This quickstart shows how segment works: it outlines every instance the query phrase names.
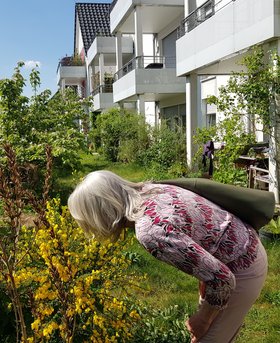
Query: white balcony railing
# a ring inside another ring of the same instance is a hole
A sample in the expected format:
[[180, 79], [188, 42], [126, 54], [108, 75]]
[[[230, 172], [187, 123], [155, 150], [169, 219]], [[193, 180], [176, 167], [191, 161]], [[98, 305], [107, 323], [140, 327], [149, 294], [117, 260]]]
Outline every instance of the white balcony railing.
[[102, 84], [104, 85], [100, 85], [93, 90], [91, 94], [93, 96], [98, 94], [107, 93], [113, 93], [113, 85], [111, 84]]
[[236, 0], [221, 0], [217, 2], [217, 0], [208, 0], [203, 4], [190, 13], [185, 19], [183, 19], [178, 29], [177, 30], [177, 37], [178, 39], [195, 28], [206, 20], [208, 19], [225, 7]]
[[154, 56], [139, 56], [134, 58], [127, 63], [119, 70], [115, 73], [114, 77], [114, 81], [116, 81], [131, 71], [137, 69], [156, 69], [175, 68], [176, 66], [176, 57]]

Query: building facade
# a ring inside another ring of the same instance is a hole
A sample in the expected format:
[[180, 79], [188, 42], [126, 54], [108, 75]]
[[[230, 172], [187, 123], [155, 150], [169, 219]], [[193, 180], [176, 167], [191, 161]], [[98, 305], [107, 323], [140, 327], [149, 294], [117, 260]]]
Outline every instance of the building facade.
[[[206, 100], [209, 95], [218, 95], [219, 87], [227, 82], [230, 74], [234, 71], [238, 71], [240, 67], [237, 63], [253, 46], [261, 44], [267, 50], [274, 48], [279, 52], [280, 20], [280, 0], [126, 0], [115, 0], [110, 4], [76, 4], [74, 42], [74, 54], [80, 56], [82, 65], [77, 65], [67, 69], [67, 59], [62, 59], [58, 71], [58, 84], [62, 88], [69, 86], [76, 87], [81, 96], [93, 95], [94, 100], [93, 111], [102, 112], [113, 106], [132, 109], [145, 115], [148, 121], [153, 124], [158, 124], [161, 119], [166, 120], [171, 127], [180, 126], [186, 127], [187, 160], [191, 165], [194, 152], [193, 136], [197, 128], [213, 125], [223, 119], [223, 114], [217, 112], [216, 106], [210, 106]], [[270, 189], [278, 190], [275, 165], [270, 162]], [[261, 142], [265, 138], [260, 134], [258, 138]]]

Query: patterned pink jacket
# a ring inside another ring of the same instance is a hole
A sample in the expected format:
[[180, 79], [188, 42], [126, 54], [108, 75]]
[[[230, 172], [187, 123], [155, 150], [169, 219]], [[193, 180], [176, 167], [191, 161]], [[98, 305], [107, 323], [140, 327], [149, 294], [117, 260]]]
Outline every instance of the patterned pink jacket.
[[238, 270], [248, 268], [256, 258], [259, 241], [255, 230], [235, 216], [208, 200], [190, 191], [174, 186], [157, 184], [158, 185], [145, 185], [144, 191], [156, 187], [162, 190], [150, 196], [144, 203], [144, 215], [136, 223], [136, 236], [138, 240], [145, 248], [149, 252], [158, 259], [168, 263], [206, 283], [206, 292], [205, 299], [210, 305], [220, 308], [225, 307], [232, 291], [235, 286], [235, 278], [234, 273]]

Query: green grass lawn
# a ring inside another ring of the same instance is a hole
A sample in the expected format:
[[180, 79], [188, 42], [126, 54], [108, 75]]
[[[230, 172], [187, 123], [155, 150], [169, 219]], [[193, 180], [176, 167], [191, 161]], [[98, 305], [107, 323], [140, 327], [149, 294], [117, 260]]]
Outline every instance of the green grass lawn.
[[[143, 293], [139, 292], [139, 296], [154, 308], [164, 309], [172, 305], [176, 304], [183, 308], [187, 307], [192, 311], [195, 309], [198, 298], [197, 280], [172, 267], [157, 260], [146, 252], [136, 240], [131, 249], [138, 260], [133, 265], [135, 269], [142, 273], [147, 274], [147, 280], [143, 286], [147, 291]], [[280, 243], [266, 243], [265, 246], [268, 254], [269, 264], [269, 271], [265, 286], [260, 297], [249, 313], [236, 343], [280, 343]], [[144, 169], [136, 165], [110, 164], [103, 159], [92, 155], [86, 155], [83, 159], [83, 169], [79, 172], [61, 180], [69, 189], [82, 177], [91, 171], [99, 169], [106, 169], [115, 172], [121, 176], [132, 181], [139, 181], [145, 179], [145, 173]]]

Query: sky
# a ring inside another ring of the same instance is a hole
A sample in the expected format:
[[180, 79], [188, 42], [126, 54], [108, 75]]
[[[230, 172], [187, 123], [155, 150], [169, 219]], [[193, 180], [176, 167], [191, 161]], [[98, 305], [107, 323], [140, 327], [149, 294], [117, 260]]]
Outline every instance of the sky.
[[[19, 61], [25, 62], [25, 66], [22, 70], [22, 73], [26, 79], [31, 71], [37, 64], [40, 72], [41, 82], [40, 92], [48, 88], [54, 93], [57, 89], [57, 80], [56, 73], [59, 60], [66, 55], [72, 55], [74, 51], [74, 33], [75, 11], [75, 3], [111, 3], [111, 0], [96, 0], [92, 1], [84, 0], [79, 1], [69, 0], [0, 0], [0, 79], [12, 77], [14, 69]], [[27, 86], [24, 91], [25, 96], [32, 96], [31, 88]]]

